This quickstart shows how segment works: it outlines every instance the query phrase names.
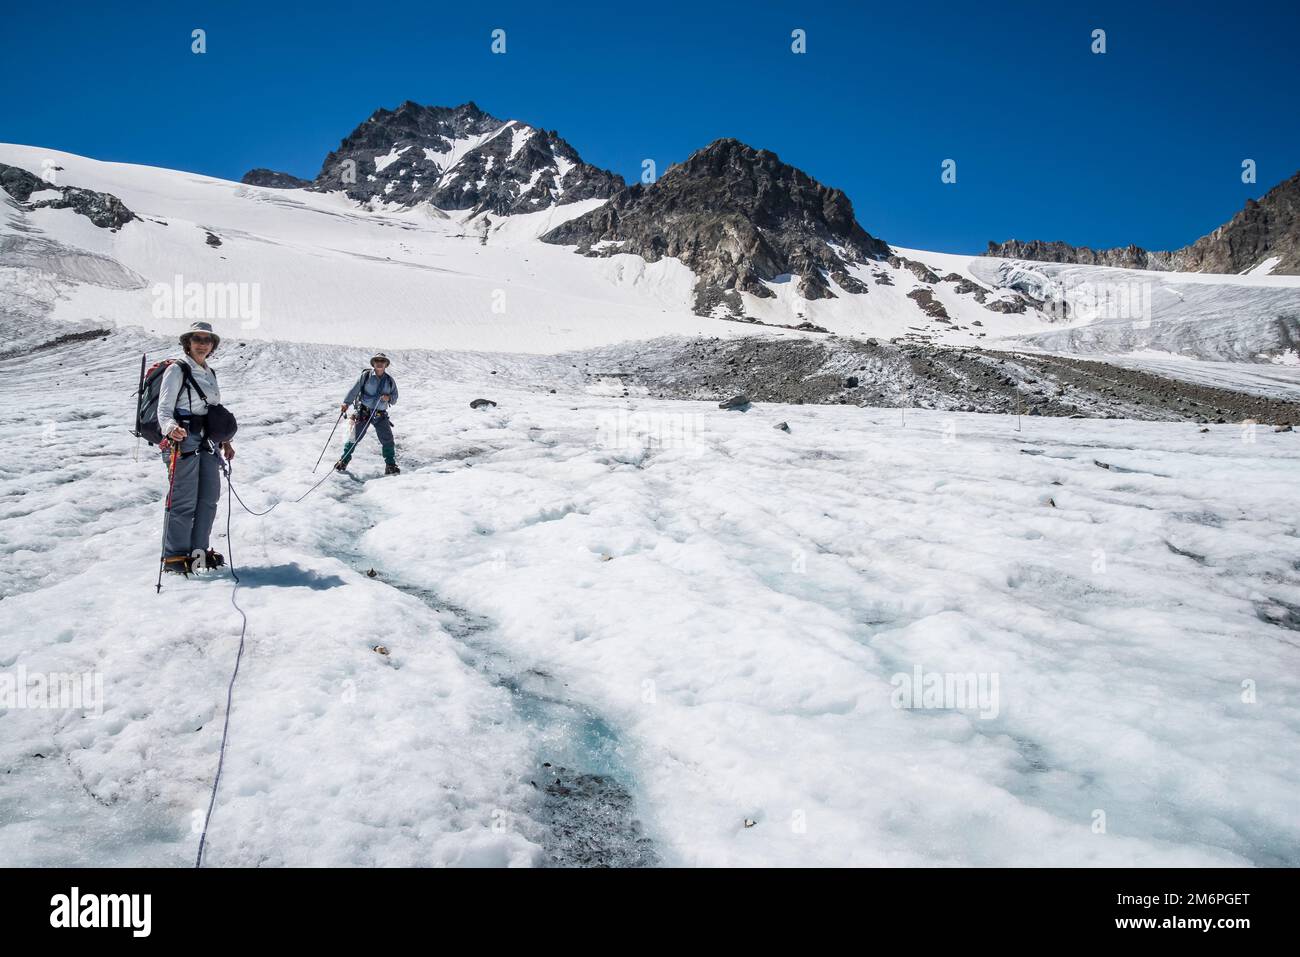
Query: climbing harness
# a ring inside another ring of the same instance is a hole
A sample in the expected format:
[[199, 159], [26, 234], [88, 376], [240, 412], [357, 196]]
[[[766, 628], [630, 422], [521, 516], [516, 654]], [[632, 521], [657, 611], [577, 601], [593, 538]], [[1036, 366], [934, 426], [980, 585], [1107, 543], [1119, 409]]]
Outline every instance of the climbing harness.
[[353, 450], [359, 447], [362, 439], [370, 424], [375, 418], [387, 415], [387, 412], [376, 408], [372, 409], [364, 406], [358, 405], [355, 415], [359, 416], [364, 416], [364, 421], [362, 427], [355, 440], [350, 442]]

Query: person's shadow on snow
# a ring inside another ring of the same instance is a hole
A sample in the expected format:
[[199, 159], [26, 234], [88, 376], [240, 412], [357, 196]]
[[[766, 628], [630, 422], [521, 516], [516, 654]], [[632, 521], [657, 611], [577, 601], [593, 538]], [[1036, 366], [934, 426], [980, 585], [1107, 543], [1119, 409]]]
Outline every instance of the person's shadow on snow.
[[344, 580], [336, 575], [323, 575], [294, 563], [288, 564], [243, 568], [238, 571], [241, 586], [252, 588], [263, 587], [303, 587], [315, 590], [324, 590], [344, 585]]

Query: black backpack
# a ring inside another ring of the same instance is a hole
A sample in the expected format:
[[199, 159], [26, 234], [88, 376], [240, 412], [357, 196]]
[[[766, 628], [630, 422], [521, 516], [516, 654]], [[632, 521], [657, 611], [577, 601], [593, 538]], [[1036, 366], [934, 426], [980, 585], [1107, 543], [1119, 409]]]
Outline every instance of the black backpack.
[[[194, 379], [187, 363], [176, 359], [163, 360], [146, 369], [147, 357], [142, 355], [139, 386], [136, 394], [137, 400], [135, 426], [131, 431], [133, 435], [143, 438], [152, 445], [159, 445], [164, 438], [157, 421], [159, 400], [163, 375], [169, 366], [176, 363], [181, 368], [184, 388], [192, 389], [207, 403], [206, 395]], [[237, 431], [237, 423], [234, 416], [223, 405], [209, 405], [205, 421], [205, 436], [217, 444], [231, 440]]]

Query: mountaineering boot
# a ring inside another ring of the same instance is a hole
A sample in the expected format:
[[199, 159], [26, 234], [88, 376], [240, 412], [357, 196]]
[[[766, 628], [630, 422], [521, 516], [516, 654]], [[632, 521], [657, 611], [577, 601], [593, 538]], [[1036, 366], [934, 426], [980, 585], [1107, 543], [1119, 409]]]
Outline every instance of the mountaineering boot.
[[342, 472], [346, 472], [348, 467], [348, 459], [340, 459], [335, 463], [334, 468], [337, 471]]
[[176, 555], [174, 556], [168, 556], [163, 559], [163, 570], [167, 573], [188, 576], [191, 571], [190, 556], [186, 555]]
[[385, 475], [391, 475], [400, 474], [400, 469], [395, 462], [387, 462], [385, 468]]
[[212, 548], [208, 548], [205, 555], [206, 565], [207, 569], [213, 569], [224, 566], [225, 562], [224, 557], [221, 553], [215, 552]]

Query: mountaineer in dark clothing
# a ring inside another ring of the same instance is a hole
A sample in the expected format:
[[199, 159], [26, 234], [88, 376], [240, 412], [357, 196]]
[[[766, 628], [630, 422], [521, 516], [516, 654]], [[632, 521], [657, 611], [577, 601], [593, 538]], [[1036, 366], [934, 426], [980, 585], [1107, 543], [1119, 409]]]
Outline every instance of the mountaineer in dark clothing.
[[378, 351], [370, 360], [371, 368], [363, 372], [347, 393], [341, 405], [341, 411], [346, 412], [349, 406], [355, 404], [351, 420], [352, 425], [349, 440], [344, 447], [343, 454], [334, 468], [345, 472], [356, 446], [367, 427], [371, 428], [379, 441], [386, 465], [385, 474], [399, 474], [400, 470], [395, 461], [395, 443], [387, 409], [398, 400], [398, 385], [387, 371], [390, 361], [384, 353]]

